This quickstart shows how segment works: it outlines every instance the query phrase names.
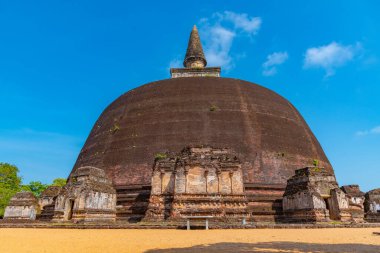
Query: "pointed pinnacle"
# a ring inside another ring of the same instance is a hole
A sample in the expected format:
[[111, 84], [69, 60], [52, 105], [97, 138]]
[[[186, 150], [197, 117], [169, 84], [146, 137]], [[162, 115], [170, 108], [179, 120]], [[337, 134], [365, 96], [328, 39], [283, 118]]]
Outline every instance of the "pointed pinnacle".
[[196, 25], [194, 25], [189, 38], [188, 46], [185, 58], [183, 63], [185, 67], [190, 68], [202, 68], [206, 66], [207, 62], [204, 55], [203, 50], [198, 32]]

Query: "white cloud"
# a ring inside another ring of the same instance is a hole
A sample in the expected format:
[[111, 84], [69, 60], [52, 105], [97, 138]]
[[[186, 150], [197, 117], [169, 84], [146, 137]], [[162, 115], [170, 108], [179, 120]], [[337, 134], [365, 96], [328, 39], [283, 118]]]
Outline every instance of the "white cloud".
[[283, 64], [288, 58], [288, 53], [286, 52], [276, 52], [267, 56], [267, 60], [263, 63], [263, 75], [267, 76], [271, 76], [276, 74], [277, 72], [277, 66]]
[[275, 65], [279, 65], [283, 63], [288, 59], [288, 55], [287, 52], [276, 52], [267, 56], [267, 60], [263, 65], [263, 67], [269, 67]]
[[374, 134], [380, 134], [380, 126], [377, 126], [369, 130], [364, 130], [356, 132], [356, 135], [359, 136], [364, 136]]
[[[260, 17], [251, 17], [244, 13], [236, 13], [228, 11], [220, 13], [214, 13], [211, 18], [202, 18], [200, 21], [200, 27], [201, 39], [204, 44], [205, 55], [209, 66], [220, 66], [227, 70], [233, 68], [234, 64], [231, 54], [231, 48], [236, 37], [240, 35], [253, 36], [259, 31], [262, 22]], [[240, 55], [244, 55], [244, 52], [240, 52]]]
[[272, 67], [270, 68], [264, 69], [262, 73], [264, 76], [272, 76], [276, 74], [277, 74], [277, 69], [276, 67]]
[[205, 45], [205, 55], [208, 62], [209, 66], [222, 66], [229, 70], [232, 66], [232, 59], [230, 55], [231, 46], [236, 35], [236, 33], [223, 27], [219, 25], [214, 25], [216, 26], [210, 27], [209, 36], [206, 36]]
[[330, 44], [318, 47], [315, 47], [307, 49], [304, 60], [304, 68], [321, 68], [325, 69], [326, 73], [325, 77], [331, 76], [335, 74], [335, 69], [344, 65], [353, 59], [361, 47], [360, 42], [355, 45], [342, 45], [335, 42], [331, 42]]
[[374, 128], [371, 130], [371, 133], [378, 134], [380, 134], [380, 126], [378, 126]]
[[246, 14], [245, 13], [241, 13], [241, 14], [228, 11], [226, 11], [222, 14], [218, 13], [216, 14], [219, 15], [220, 19], [223, 20], [232, 22], [236, 30], [237, 29], [241, 29], [246, 32], [254, 35], [255, 34], [257, 33], [261, 26], [262, 21], [260, 17], [250, 17]]

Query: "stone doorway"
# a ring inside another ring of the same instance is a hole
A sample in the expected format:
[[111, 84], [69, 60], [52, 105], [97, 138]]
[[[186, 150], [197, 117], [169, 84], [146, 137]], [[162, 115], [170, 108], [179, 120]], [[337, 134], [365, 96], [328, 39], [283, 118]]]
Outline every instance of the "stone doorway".
[[72, 219], [73, 215], [74, 201], [73, 199], [69, 199], [67, 202], [66, 206], [65, 215], [65, 220], [68, 221]]
[[[331, 218], [329, 219], [334, 220], [334, 215], [332, 213], [330, 202], [331, 202], [331, 198], [323, 198], [326, 206], [326, 218]], [[327, 216], [328, 215], [330, 216]]]

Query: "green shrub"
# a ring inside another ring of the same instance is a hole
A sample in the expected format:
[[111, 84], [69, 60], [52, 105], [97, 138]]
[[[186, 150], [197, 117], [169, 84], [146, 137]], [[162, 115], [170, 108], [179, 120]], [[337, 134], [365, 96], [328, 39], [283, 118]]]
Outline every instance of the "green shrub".
[[217, 110], [217, 107], [215, 105], [211, 105], [209, 110], [212, 112]]
[[18, 176], [19, 170], [16, 166], [6, 163], [0, 163], [0, 217], [2, 217], [4, 213], [5, 208], [8, 204], [9, 201], [13, 195], [20, 191], [21, 187], [21, 178], [22, 177]]
[[113, 123], [115, 124], [111, 127], [110, 132], [113, 134], [119, 130], [120, 130], [120, 126], [116, 123]]
[[159, 153], [155, 154], [155, 159], [157, 160], [161, 160], [167, 158], [167, 155], [164, 153]]

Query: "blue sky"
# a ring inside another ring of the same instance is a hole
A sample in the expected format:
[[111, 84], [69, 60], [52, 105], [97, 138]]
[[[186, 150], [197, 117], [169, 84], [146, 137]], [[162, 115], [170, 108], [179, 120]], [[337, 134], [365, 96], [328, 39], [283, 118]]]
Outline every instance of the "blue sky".
[[24, 181], [40, 180], [48, 184], [54, 177], [66, 177], [71, 169], [80, 150], [95, 121], [105, 107], [124, 92], [148, 82], [168, 78], [170, 66], [178, 66], [183, 60], [190, 30], [194, 24], [198, 26], [209, 65], [222, 65], [222, 76], [239, 78], [260, 84], [273, 90], [290, 100], [302, 114], [319, 140], [336, 171], [338, 182], [342, 184], [359, 183], [364, 191], [379, 187], [380, 125], [380, 1], [204, 1], [33, 1], [1, 0], [0, 8], [0, 161], [15, 164], [20, 168]]

